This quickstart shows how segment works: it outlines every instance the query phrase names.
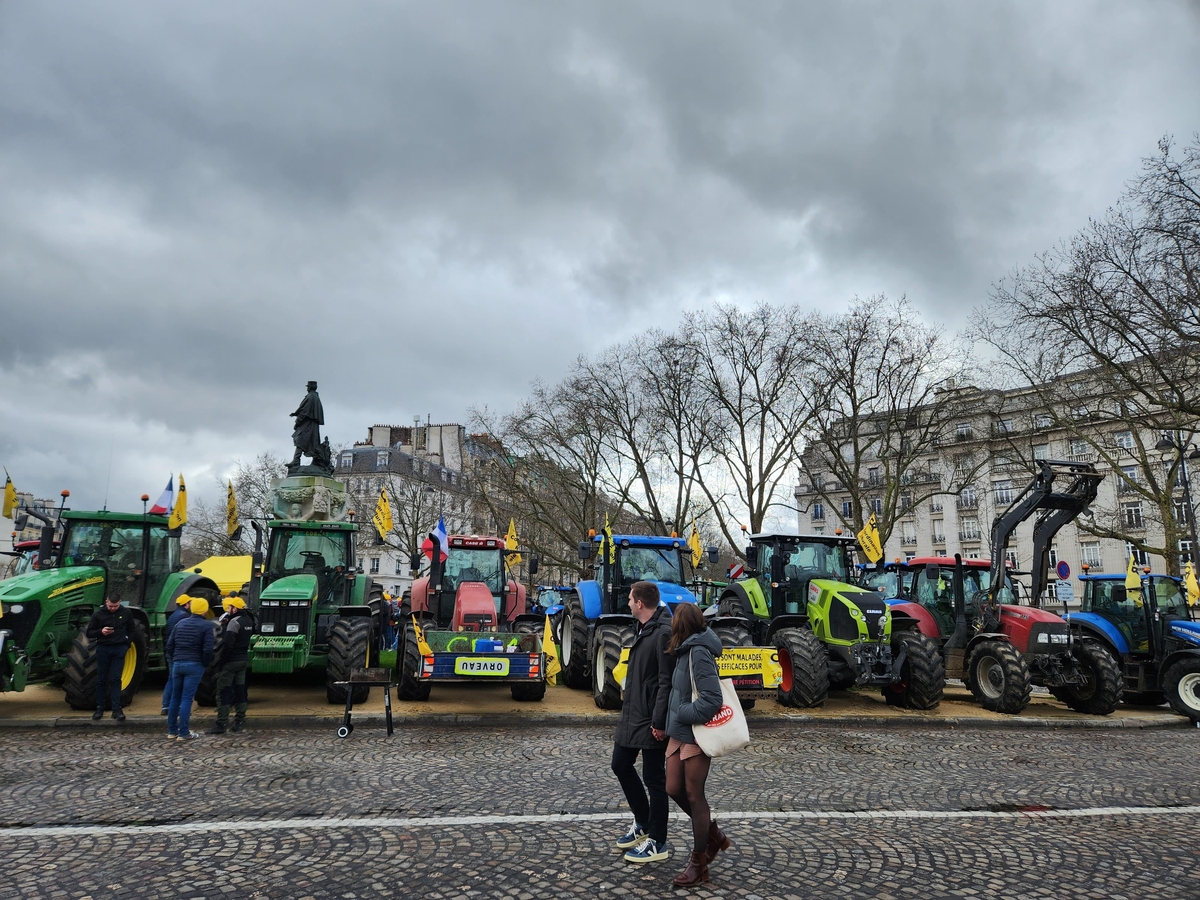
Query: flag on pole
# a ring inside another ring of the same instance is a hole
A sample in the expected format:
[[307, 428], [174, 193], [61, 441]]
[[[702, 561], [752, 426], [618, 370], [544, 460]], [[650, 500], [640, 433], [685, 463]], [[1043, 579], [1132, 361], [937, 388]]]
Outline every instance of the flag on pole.
[[511, 551], [506, 554], [509, 567], [515, 569], [520, 563], [522, 559], [521, 553], [517, 552], [519, 544], [517, 532], [515, 524], [515, 518], [510, 518], [510, 525], [506, 537], [506, 550]]
[[856, 536], [863, 551], [871, 563], [876, 563], [883, 557], [883, 551], [877, 526], [875, 513], [872, 513], [864, 527]]
[[169, 479], [168, 484], [158, 499], [149, 510], [149, 514], [160, 515], [169, 515], [174, 505], [173, 474]]
[[426, 641], [423, 631], [418, 623], [415, 614], [412, 618], [418, 650], [422, 657], [432, 655], [433, 651]]
[[703, 556], [703, 551], [695, 520], [692, 521], [692, 531], [687, 543], [691, 550], [692, 569], [694, 569], [699, 566]]
[[1125, 579], [1125, 586], [1127, 591], [1133, 590], [1141, 592], [1141, 580], [1140, 576], [1135, 569], [1135, 558], [1133, 553], [1131, 552]]
[[1189, 561], [1186, 565], [1185, 582], [1187, 601], [1188, 606], [1195, 606], [1200, 597], [1200, 582], [1198, 582], [1196, 573], [1193, 564]]
[[168, 529], [178, 529], [187, 523], [187, 503], [186, 488], [183, 476], [181, 472], [180, 479], [180, 489], [168, 521]]
[[443, 518], [439, 516], [439, 521], [428, 537], [422, 544], [422, 551], [432, 562], [433, 546], [434, 539], [438, 540], [440, 546], [439, 561], [444, 561], [448, 555], [448, 538]]
[[381, 539], [385, 539], [387, 534], [391, 532], [394, 524], [385, 488], [381, 486], [380, 494], [375, 509], [372, 521]]
[[227, 511], [226, 515], [227, 535], [230, 539], [237, 541], [240, 537], [241, 526], [239, 518], [236, 496], [231, 480], [229, 480], [227, 487]]
[[557, 650], [554, 640], [549, 616], [546, 616], [542, 641], [542, 650], [545, 655], [546, 677], [548, 684], [553, 685], [557, 684], [557, 673], [561, 671], [561, 667], [558, 657]]
[[3, 499], [2, 514], [4, 518], [12, 518], [13, 514], [17, 508], [18, 504], [18, 500], [15, 488], [5, 468], [6, 480], [4, 490]]
[[609, 564], [615, 563], [615, 547], [608, 514], [606, 513], [601, 550], [602, 552], [602, 559]]

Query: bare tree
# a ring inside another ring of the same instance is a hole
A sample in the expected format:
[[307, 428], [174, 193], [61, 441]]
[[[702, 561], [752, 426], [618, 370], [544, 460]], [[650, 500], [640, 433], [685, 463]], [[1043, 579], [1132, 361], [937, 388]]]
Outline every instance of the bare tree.
[[954, 386], [967, 383], [969, 355], [959, 341], [947, 340], [939, 329], [923, 325], [918, 314], [905, 298], [893, 302], [882, 296], [854, 300], [847, 313], [812, 317], [807, 334], [812, 353], [803, 387], [802, 438], [806, 445], [801, 464], [816, 496], [835, 509], [848, 496], [852, 526], [856, 533], [874, 511], [882, 542], [886, 544], [899, 517], [935, 495], [955, 493], [972, 479], [984, 458], [961, 458], [951, 473], [939, 472], [932, 462], [953, 421], [962, 413], [961, 396]]
[[[240, 541], [234, 541], [227, 534], [226, 505], [222, 503], [206, 504], [200, 500], [192, 501], [188, 511], [188, 522], [183, 535], [183, 547], [185, 558], [193, 562], [214, 555], [241, 555], [249, 552], [252, 539], [249, 533], [249, 523], [253, 520], [263, 525], [274, 517], [271, 485], [272, 479], [286, 476], [286, 462], [272, 453], [262, 453], [249, 462], [238, 462], [230, 478], [237, 501], [240, 521], [246, 526]], [[217, 478], [215, 482], [224, 497], [229, 481]]]

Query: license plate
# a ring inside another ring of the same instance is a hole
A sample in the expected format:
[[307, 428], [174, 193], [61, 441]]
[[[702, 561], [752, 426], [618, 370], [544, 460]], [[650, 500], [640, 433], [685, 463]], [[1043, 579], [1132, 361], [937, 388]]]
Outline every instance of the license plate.
[[505, 657], [456, 657], [453, 671], [458, 675], [481, 676], [504, 676], [509, 674], [509, 659]]

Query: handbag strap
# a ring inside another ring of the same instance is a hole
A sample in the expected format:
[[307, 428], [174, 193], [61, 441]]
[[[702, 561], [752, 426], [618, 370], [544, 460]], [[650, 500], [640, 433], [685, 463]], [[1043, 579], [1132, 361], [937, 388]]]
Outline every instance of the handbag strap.
[[689, 674], [692, 690], [692, 700], [695, 701], [698, 694], [694, 676], [693, 656], [695, 649], [689, 652]]

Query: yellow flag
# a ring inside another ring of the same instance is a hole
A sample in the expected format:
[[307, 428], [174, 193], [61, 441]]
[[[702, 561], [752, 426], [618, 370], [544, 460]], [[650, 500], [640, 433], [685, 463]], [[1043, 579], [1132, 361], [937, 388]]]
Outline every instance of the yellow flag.
[[692, 565], [693, 569], [698, 567], [703, 557], [703, 552], [695, 521], [693, 519], [691, 535], [688, 540], [688, 545], [691, 550]]
[[1188, 606], [1195, 606], [1200, 597], [1200, 587], [1193, 564], [1189, 561], [1186, 565], [1185, 582], [1187, 601]]
[[606, 562], [610, 564], [615, 563], [615, 548], [608, 514], [606, 513], [602, 544], [602, 554]]
[[1131, 552], [1125, 580], [1125, 586], [1127, 591], [1141, 591], [1141, 578], [1135, 569], [1135, 558], [1133, 553]]
[[864, 527], [856, 536], [863, 551], [871, 563], [876, 563], [884, 556], [876, 521], [876, 515], [872, 513]]
[[178, 495], [168, 521], [168, 529], [178, 529], [187, 523], [187, 501], [186, 488], [183, 476], [181, 472]]
[[557, 684], [557, 673], [561, 671], [561, 667], [558, 657], [557, 650], [554, 640], [549, 616], [546, 616], [544, 630], [542, 638], [542, 650], [545, 655], [546, 677], [547, 682], [551, 685]]
[[418, 650], [422, 656], [427, 656], [432, 655], [433, 651], [424, 638], [423, 631], [418, 623], [415, 614], [412, 618]]
[[235, 492], [231, 481], [229, 479], [227, 489], [227, 536], [234, 539], [241, 528]]
[[388, 499], [386, 493], [386, 488], [381, 487], [381, 491], [376, 505], [372, 521], [381, 539], [385, 538], [392, 530], [394, 525]]
[[2, 514], [4, 518], [11, 518], [18, 505], [18, 500], [15, 488], [5, 468], [6, 481], [4, 489], [3, 500]]
[[522, 558], [521, 554], [516, 551], [519, 545], [517, 532], [514, 518], [510, 518], [510, 525], [506, 537], [506, 549], [513, 552], [506, 554], [509, 567], [514, 569], [521, 562]]

